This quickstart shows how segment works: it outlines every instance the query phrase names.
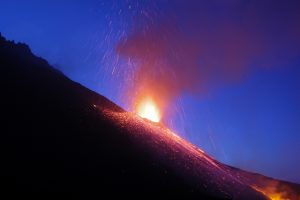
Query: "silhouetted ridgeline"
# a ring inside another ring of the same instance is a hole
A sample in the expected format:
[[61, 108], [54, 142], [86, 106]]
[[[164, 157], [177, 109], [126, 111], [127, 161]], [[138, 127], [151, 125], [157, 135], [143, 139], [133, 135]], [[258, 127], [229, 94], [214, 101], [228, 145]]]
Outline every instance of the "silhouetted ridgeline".
[[[65, 192], [76, 195], [85, 199], [90, 195], [95, 195], [99, 198], [108, 195], [112, 197], [120, 196], [124, 198], [131, 197], [145, 198], [152, 196], [159, 198], [163, 196], [172, 197], [193, 197], [199, 199], [258, 199], [265, 200], [266, 196], [250, 187], [260, 182], [265, 183], [266, 178], [223, 165], [210, 157], [187, 142], [174, 135], [162, 127], [155, 125], [127, 112], [104, 97], [72, 81], [50, 66], [45, 60], [34, 55], [26, 44], [11, 42], [0, 36], [1, 101], [0, 152], [0, 191], [12, 194], [19, 192]], [[300, 186], [295, 185], [295, 191]]]
[[50, 66], [45, 60], [33, 55], [28, 46], [23, 44], [6, 41], [1, 35], [0, 40], [1, 97], [1, 113], [0, 156], [1, 160], [0, 169], [0, 191], [13, 193], [18, 192], [67, 192], [71, 194], [81, 195], [85, 200], [87, 195], [96, 194], [99, 198], [105, 195], [126, 197], [145, 195], [181, 195], [207, 198], [211, 199], [216, 194], [207, 194], [197, 190], [174, 173], [166, 173], [164, 165], [159, 165], [153, 162], [134, 146], [125, 130], [119, 128], [110, 120], [101, 114], [101, 110], [107, 110], [113, 112], [124, 112], [122, 109], [102, 96], [70, 80], [61, 73]]
[[[27, 45], [23, 43], [16, 43], [13, 41], [8, 41], [0, 34], [0, 61], [2, 73], [3, 76], [11, 76], [12, 79], [17, 78], [18, 74], [22, 74], [24, 76], [29, 76], [28, 79], [35, 79], [35, 81], [40, 81], [44, 78], [47, 78], [43, 81], [46, 82], [48, 78], [50, 82], [51, 81], [58, 80], [58, 83], [52, 82], [53, 86], [53, 90], [55, 85], [66, 87], [72, 87], [70, 88], [79, 90], [78, 92], [88, 96], [92, 98], [93, 102], [100, 101], [99, 103], [109, 106], [112, 109], [116, 111], [124, 111], [122, 109], [108, 100], [104, 97], [88, 89], [83, 87], [79, 84], [72, 81], [64, 75], [58, 70], [49, 65], [47, 61], [42, 58], [35, 56]], [[34, 74], [39, 72], [43, 74], [41, 74]], [[41, 77], [37, 76], [41, 75]]]

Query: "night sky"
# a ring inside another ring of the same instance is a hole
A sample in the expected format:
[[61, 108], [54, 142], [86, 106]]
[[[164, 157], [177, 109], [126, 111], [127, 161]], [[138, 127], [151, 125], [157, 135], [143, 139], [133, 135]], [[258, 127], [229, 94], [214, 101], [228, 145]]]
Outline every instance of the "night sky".
[[198, 146], [218, 160], [227, 164], [273, 177], [300, 183], [300, 26], [300, 4], [295, 1], [240, 1], [236, 0], [220, 1], [191, 1], [178, 0], [162, 1], [89, 0], [46, 0], [42, 1], [0, 0], [0, 32], [8, 39], [27, 43], [35, 54], [42, 57], [73, 80], [107, 97], [131, 112], [133, 99], [146, 93], [153, 93], [163, 112], [162, 122], [180, 135]]

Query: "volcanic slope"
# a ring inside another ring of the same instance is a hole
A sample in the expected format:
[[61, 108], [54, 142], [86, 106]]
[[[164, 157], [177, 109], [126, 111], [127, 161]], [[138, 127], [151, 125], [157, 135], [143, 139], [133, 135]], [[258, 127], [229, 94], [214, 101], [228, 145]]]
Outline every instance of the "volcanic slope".
[[[176, 135], [162, 125], [150, 122], [122, 109], [104, 97], [72, 81], [53, 68], [44, 60], [33, 55], [27, 45], [8, 41], [0, 36], [1, 98], [1, 114], [0, 155], [1, 159], [0, 172], [0, 190], [4, 192], [64, 192], [86, 198], [90, 195], [104, 196], [141, 197], [159, 196], [194, 197], [200, 199], [268, 199], [259, 187], [257, 176], [264, 180], [270, 179], [260, 175], [256, 175], [221, 164], [207, 155], [201, 150]], [[299, 189], [299, 185], [291, 184], [293, 192]]]

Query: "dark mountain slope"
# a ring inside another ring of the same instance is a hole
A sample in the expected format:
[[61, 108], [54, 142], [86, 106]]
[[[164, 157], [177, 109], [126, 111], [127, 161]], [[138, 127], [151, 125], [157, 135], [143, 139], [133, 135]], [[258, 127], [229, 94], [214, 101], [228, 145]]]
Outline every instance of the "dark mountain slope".
[[163, 195], [181, 197], [198, 197], [198, 199], [267, 199], [263, 194], [253, 189], [245, 179], [236, 178], [237, 171], [219, 163], [208, 156], [203, 152], [175, 135], [170, 131], [162, 126], [146, 121], [131, 113], [126, 112], [102, 96], [70, 80], [58, 71], [54, 69], [44, 60], [33, 55], [26, 45], [6, 41], [0, 36], [1, 102], [2, 107], [1, 112], [0, 156], [1, 160], [0, 171], [0, 190], [8, 192], [68, 192], [85, 197], [92, 194], [100, 197], [104, 195], [130, 197], [128, 196], [145, 197]]

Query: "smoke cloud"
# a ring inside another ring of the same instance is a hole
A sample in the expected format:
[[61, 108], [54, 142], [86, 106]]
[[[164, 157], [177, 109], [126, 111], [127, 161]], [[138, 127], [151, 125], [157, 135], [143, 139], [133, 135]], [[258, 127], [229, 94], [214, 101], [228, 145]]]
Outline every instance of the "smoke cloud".
[[134, 72], [132, 88], [127, 91], [137, 99], [146, 94], [151, 96], [162, 109], [172, 100], [183, 94], [198, 95], [217, 87], [242, 80], [254, 70], [263, 68], [270, 69], [284, 63], [291, 62], [300, 53], [300, 26], [299, 3], [267, 1], [185, 1], [167, 1], [155, 6], [156, 10], [141, 10], [130, 34], [118, 42], [116, 49], [118, 54], [136, 64]]

